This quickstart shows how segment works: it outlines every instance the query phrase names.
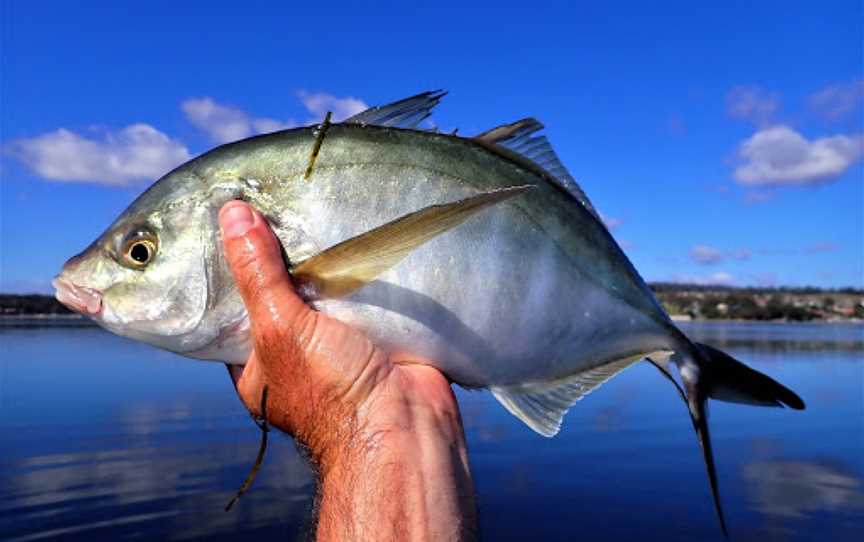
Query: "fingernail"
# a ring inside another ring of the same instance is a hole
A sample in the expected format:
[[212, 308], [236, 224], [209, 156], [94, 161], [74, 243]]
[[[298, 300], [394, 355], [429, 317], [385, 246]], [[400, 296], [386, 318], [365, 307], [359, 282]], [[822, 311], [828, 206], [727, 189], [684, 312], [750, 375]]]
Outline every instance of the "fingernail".
[[250, 207], [245, 202], [235, 201], [226, 204], [220, 211], [219, 218], [224, 238], [232, 238], [242, 236], [251, 229], [254, 223], [254, 217]]

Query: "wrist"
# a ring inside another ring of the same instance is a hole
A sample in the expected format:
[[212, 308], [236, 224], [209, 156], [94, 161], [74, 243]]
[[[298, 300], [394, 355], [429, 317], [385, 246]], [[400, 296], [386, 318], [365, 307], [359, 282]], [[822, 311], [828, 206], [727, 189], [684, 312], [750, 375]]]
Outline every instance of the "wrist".
[[[404, 404], [397, 412], [392, 404], [387, 416], [363, 416], [362, 408], [357, 425], [346, 440], [325, 449], [319, 457], [319, 517], [318, 534], [321, 539], [468, 539], [475, 529], [476, 515], [473, 490], [464, 435], [455, 401], [450, 404]], [[375, 523], [345, 523], [345, 517], [376, 518]]]
[[379, 412], [378, 407], [361, 408], [354, 415], [341, 417], [339, 427], [328, 430], [329, 435], [321, 439], [313, 450], [322, 481], [333, 472], [343, 472], [357, 467], [370, 468], [383, 461], [416, 464], [420, 461], [412, 456], [422, 451], [449, 450], [467, 458], [467, 449], [458, 409], [454, 402], [453, 406], [409, 405], [399, 409], [389, 408], [386, 416], [370, 415], [369, 410]]
[[[408, 369], [397, 365], [375, 382], [363, 396], [352, 401], [344, 396], [340, 404], [318, 409], [323, 414], [308, 442], [314, 453], [322, 474], [345, 463], [361, 463], [377, 456], [371, 452], [379, 453], [391, 449], [403, 450], [408, 447], [423, 449], [441, 445], [464, 450], [466, 446], [458, 404], [449, 384], [438, 371], [427, 367], [412, 366]], [[418, 379], [418, 370], [427, 372]]]

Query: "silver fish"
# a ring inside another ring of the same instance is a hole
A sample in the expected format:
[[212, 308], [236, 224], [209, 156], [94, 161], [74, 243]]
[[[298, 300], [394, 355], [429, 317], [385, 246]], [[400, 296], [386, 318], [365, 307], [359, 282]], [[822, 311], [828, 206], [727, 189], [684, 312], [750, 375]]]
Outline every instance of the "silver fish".
[[58, 300], [93, 318], [106, 329], [189, 357], [243, 364], [250, 352], [249, 319], [225, 261], [216, 215], [223, 204], [232, 199], [245, 199], [266, 215], [281, 243], [302, 295], [315, 307], [364, 331], [384, 349], [409, 350], [430, 360], [454, 382], [469, 388], [488, 388], [506, 409], [543, 436], [556, 435], [567, 410], [577, 401], [630, 365], [646, 358], [674, 383], [687, 405], [704, 454], [716, 507], [724, 530], [705, 411], [706, 398], [759, 405], [805, 407], [800, 398], [785, 387], [709, 346], [693, 343], [677, 329], [601, 221], [593, 206], [556, 156], [536, 120], [526, 119], [467, 138], [417, 128], [444, 94], [429, 92], [369, 110], [342, 122], [289, 130], [223, 145], [173, 170], [150, 187], [86, 250], [69, 260], [55, 282]]

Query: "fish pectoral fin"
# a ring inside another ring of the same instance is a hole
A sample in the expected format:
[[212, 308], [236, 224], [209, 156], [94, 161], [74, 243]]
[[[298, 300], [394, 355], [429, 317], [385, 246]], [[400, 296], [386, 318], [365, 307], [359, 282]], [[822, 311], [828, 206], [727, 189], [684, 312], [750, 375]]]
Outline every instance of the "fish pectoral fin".
[[510, 386], [494, 386], [489, 389], [498, 401], [512, 414], [521, 420], [532, 429], [543, 436], [552, 437], [558, 433], [564, 416], [573, 405], [622, 371], [644, 358], [653, 356], [657, 353], [646, 353], [619, 359], [594, 368], [561, 378], [549, 381], [527, 383]]
[[481, 193], [455, 202], [433, 205], [409, 214], [360, 235], [337, 244], [302, 262], [291, 271], [294, 279], [303, 290], [305, 299], [344, 297], [361, 288], [397, 264], [412, 251], [433, 238], [459, 225], [484, 208], [500, 203], [525, 192], [534, 186], [524, 185]]

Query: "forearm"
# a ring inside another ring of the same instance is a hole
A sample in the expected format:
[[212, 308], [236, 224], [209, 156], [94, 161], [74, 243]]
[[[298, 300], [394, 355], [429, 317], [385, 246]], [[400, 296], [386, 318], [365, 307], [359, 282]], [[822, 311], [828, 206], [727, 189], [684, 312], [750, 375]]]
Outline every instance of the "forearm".
[[472, 540], [476, 531], [476, 508], [463, 431], [457, 415], [423, 409], [410, 415], [410, 420], [394, 429], [376, 430], [360, 428], [350, 444], [321, 466], [317, 540]]

